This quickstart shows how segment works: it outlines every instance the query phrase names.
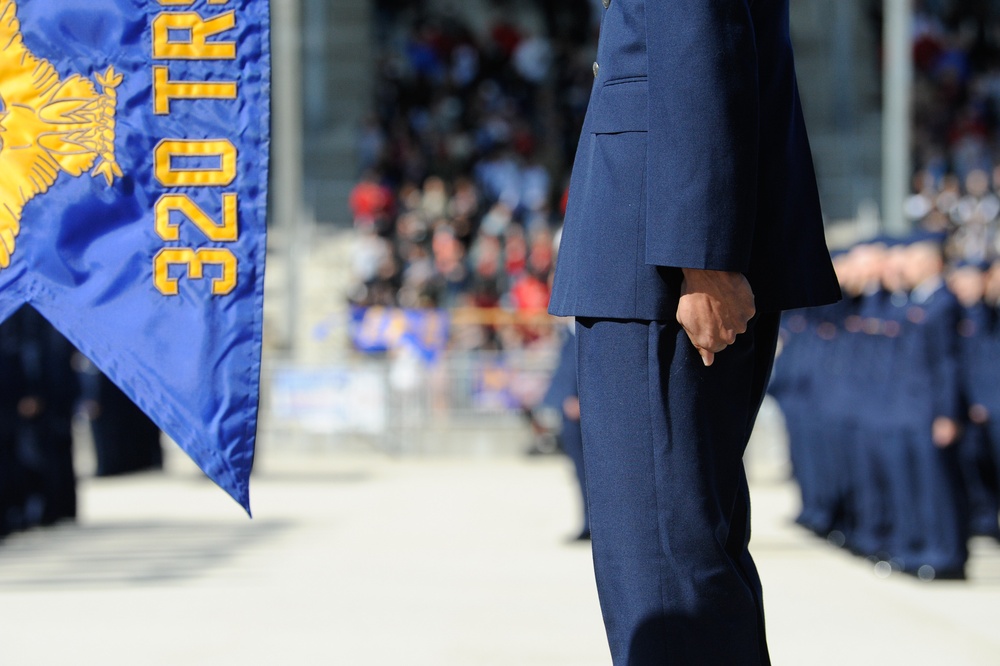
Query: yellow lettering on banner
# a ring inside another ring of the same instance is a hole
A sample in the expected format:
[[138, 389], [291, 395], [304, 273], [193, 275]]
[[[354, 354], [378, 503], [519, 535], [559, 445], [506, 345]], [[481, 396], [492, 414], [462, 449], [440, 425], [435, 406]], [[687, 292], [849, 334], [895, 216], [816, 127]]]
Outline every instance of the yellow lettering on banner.
[[407, 320], [404, 312], [399, 309], [392, 309], [390, 312], [390, 318], [385, 333], [385, 339], [391, 346], [395, 346], [400, 342], [407, 331]]
[[172, 241], [179, 240], [179, 224], [171, 224], [171, 212], [178, 212], [182, 214], [196, 226], [211, 242], [230, 242], [238, 240], [237, 215], [237, 194], [233, 193], [223, 193], [222, 224], [218, 224], [185, 194], [169, 194], [161, 196], [155, 206], [155, 227], [158, 234], [163, 240]]
[[155, 66], [153, 79], [154, 99], [154, 114], [159, 115], [170, 115], [170, 100], [181, 99], [189, 100], [204, 99], [211, 99], [232, 100], [237, 99], [237, 82], [179, 81], [169, 81], [169, 69], [165, 66]]
[[[165, 187], [204, 186], [228, 186], [235, 180], [237, 175], [237, 149], [228, 139], [218, 140], [164, 140], [158, 143], [154, 152], [155, 174], [158, 181]], [[173, 161], [174, 157], [185, 158], [218, 158], [220, 162], [219, 168], [197, 168], [193, 169], [175, 168]]]
[[157, 253], [154, 259], [154, 284], [161, 293], [168, 296], [179, 295], [179, 278], [171, 278], [169, 272], [170, 266], [186, 266], [186, 274], [189, 279], [203, 279], [205, 265], [218, 265], [222, 267], [222, 275], [212, 280], [212, 294], [221, 296], [229, 294], [235, 289], [237, 282], [237, 259], [229, 249], [205, 248], [196, 250], [189, 248], [166, 248]]
[[[195, 12], [165, 12], [158, 15], [153, 21], [153, 58], [158, 59], [203, 60], [234, 60], [236, 56], [236, 43], [231, 41], [207, 42], [208, 38], [235, 28], [235, 10], [207, 19]], [[185, 32], [189, 34], [189, 38], [182, 41], [171, 39], [171, 31]]]

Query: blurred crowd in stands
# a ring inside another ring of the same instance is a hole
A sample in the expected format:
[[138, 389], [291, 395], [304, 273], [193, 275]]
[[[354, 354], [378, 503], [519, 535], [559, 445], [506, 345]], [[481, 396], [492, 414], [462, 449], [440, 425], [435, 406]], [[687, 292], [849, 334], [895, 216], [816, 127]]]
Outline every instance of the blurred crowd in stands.
[[[455, 12], [428, 12], [419, 5], [381, 2], [378, 27], [378, 77], [374, 110], [359, 136], [360, 179], [349, 200], [360, 241], [354, 264], [357, 285], [350, 298], [353, 304], [426, 308], [503, 308], [531, 314], [545, 311], [554, 257], [554, 233], [561, 221], [566, 176], [589, 98], [595, 29], [587, 3], [564, 8], [557, 2], [541, 3], [541, 12], [505, 11], [501, 2], [489, 27], [479, 32]], [[467, 343], [478, 348], [510, 344], [488, 331]]]
[[916, 4], [913, 31], [913, 49], [915, 73], [913, 96], [914, 120], [914, 160], [916, 172], [913, 182], [913, 194], [907, 202], [907, 214], [916, 226], [949, 233], [948, 254], [952, 259], [980, 262], [1000, 255], [1000, 236], [998, 232], [1000, 177], [1000, 74], [1000, 5], [988, 2], [954, 2], [947, 0], [922, 0]]
[[996, 162], [998, 121], [1000, 117], [1000, 9], [995, 2], [940, 0], [919, 0], [916, 4], [913, 31], [913, 48], [915, 75], [913, 92], [915, 165], [927, 178], [940, 184], [946, 176], [954, 175], [961, 184], [971, 172], [978, 169], [989, 173]]
[[0, 539], [16, 531], [77, 519], [76, 472], [74, 462], [74, 419], [87, 420], [94, 446], [95, 476], [111, 476], [163, 467], [158, 428], [123, 394], [38, 313], [27, 305], [0, 325], [0, 497]]
[[[378, 77], [372, 111], [358, 137], [359, 181], [349, 201], [360, 239], [354, 267], [356, 286], [349, 298], [353, 304], [413, 308], [501, 307], [520, 312], [539, 312], [545, 305], [570, 165], [593, 81], [591, 66], [602, 7], [599, 0], [567, 9], [557, 2], [541, 2], [534, 14], [518, 3], [495, 1], [493, 19], [478, 30], [457, 9], [432, 11], [425, 4], [380, 0], [377, 15]], [[1000, 253], [1000, 168], [996, 168], [1000, 115], [1000, 13], [995, 2], [917, 1], [913, 28], [914, 80], [914, 190], [906, 209], [915, 227], [949, 232], [948, 257], [985, 262]], [[881, 2], [871, 3], [876, 25], [880, 20]], [[496, 345], [495, 336], [485, 335], [477, 345]]]

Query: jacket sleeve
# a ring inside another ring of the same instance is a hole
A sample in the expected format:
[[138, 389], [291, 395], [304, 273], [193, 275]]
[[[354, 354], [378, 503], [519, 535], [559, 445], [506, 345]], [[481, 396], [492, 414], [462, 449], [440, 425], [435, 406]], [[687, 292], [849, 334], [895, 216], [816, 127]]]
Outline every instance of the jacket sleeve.
[[755, 220], [758, 154], [758, 102], [757, 61], [753, 22], [747, 0], [645, 0], [648, 86], [647, 216], [645, 262], [652, 265], [748, 272]]
[[959, 420], [961, 416], [960, 403], [957, 324], [958, 314], [956, 305], [950, 303], [929, 315], [926, 325], [927, 347], [929, 355], [926, 361], [929, 365], [933, 384], [933, 416]]

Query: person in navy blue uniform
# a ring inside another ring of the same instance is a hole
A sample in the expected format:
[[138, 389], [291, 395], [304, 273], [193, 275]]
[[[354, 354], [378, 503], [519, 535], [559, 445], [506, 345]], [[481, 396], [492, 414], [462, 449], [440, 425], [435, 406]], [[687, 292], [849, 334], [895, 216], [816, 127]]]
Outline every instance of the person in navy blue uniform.
[[76, 480], [73, 461], [71, 420], [80, 393], [79, 384], [70, 361], [75, 351], [71, 344], [33, 308], [23, 307], [0, 326], [0, 371], [14, 389], [0, 400], [3, 404], [0, 420], [0, 457], [13, 464], [19, 477], [13, 482], [15, 527], [24, 528], [40, 524], [47, 525], [77, 518]]
[[82, 357], [78, 362], [83, 389], [84, 406], [90, 422], [96, 457], [95, 477], [115, 476], [162, 469], [163, 459], [159, 428], [130, 398], [88, 360]]
[[858, 482], [860, 497], [857, 503], [859, 530], [855, 532], [853, 545], [857, 554], [885, 562], [893, 561], [898, 543], [918, 531], [920, 526], [913, 509], [909, 486], [905, 481], [908, 457], [906, 445], [901, 436], [911, 417], [909, 406], [910, 398], [899, 389], [901, 377], [913, 361], [902, 353], [905, 347], [901, 342], [904, 334], [910, 287], [905, 275], [906, 247], [901, 243], [893, 243], [887, 250], [881, 277], [882, 290], [873, 296], [868, 329], [873, 353], [867, 361], [871, 365], [865, 423], [861, 436], [864, 455], [863, 475]]
[[877, 238], [857, 246], [857, 286], [852, 298], [852, 311], [843, 323], [850, 349], [842, 351], [837, 360], [845, 370], [840, 383], [842, 408], [838, 432], [841, 450], [845, 452], [838, 465], [844, 480], [841, 489], [842, 523], [839, 527], [843, 544], [854, 552], [869, 554], [877, 551], [880, 537], [884, 498], [881, 492], [884, 466], [880, 457], [882, 442], [878, 437], [876, 423], [883, 417], [877, 408], [887, 390], [886, 383], [892, 377], [886, 365], [891, 359], [881, 334], [885, 305], [883, 281], [888, 239]]
[[25, 306], [13, 316], [20, 326], [22, 356], [27, 382], [25, 394], [19, 404], [22, 446], [27, 463], [40, 473], [44, 481], [45, 505], [42, 520], [43, 525], [67, 520], [75, 520], [77, 513], [76, 478], [73, 460], [72, 419], [80, 394], [80, 386], [72, 364], [72, 358], [76, 350], [67, 339], [34, 309]]
[[981, 343], [982, 357], [975, 366], [976, 376], [977, 398], [976, 403], [970, 406], [970, 414], [984, 429], [996, 476], [993, 481], [994, 487], [1000, 487], [1000, 384], [997, 380], [995, 369], [1000, 365], [1000, 259], [995, 259], [986, 272], [986, 281], [983, 300], [985, 308], [985, 323]]
[[905, 326], [910, 329], [901, 338], [908, 361], [900, 376], [900, 393], [907, 397], [908, 417], [902, 433], [911, 461], [912, 505], [920, 521], [921, 537], [901, 558], [904, 570], [926, 579], [941, 578], [963, 578], [967, 556], [968, 525], [956, 446], [959, 434], [960, 404], [957, 335], [959, 304], [944, 284], [943, 238], [918, 234], [908, 246], [905, 269], [911, 288]]
[[544, 411], [553, 417], [539, 415], [541, 421], [553, 421], [558, 429], [560, 446], [562, 450], [572, 462], [580, 494], [582, 509], [582, 527], [573, 540], [582, 541], [590, 539], [590, 530], [585, 471], [583, 458], [582, 439], [577, 381], [577, 347], [574, 329], [570, 328], [562, 333], [562, 341], [557, 365], [550, 380], [550, 384], [540, 403], [540, 411]]
[[813, 352], [815, 348], [812, 340], [816, 308], [791, 311], [783, 315], [779, 334], [780, 350], [768, 388], [768, 393], [775, 398], [784, 416], [788, 437], [791, 471], [800, 491], [801, 509], [795, 522], [807, 527], [811, 521], [809, 514], [815, 511], [815, 494], [818, 473], [809, 443], [809, 410], [815, 404], [817, 386]]
[[840, 435], [844, 410], [841, 396], [845, 394], [842, 381], [845, 365], [841, 359], [853, 352], [846, 345], [852, 341], [843, 327], [855, 307], [853, 295], [861, 288], [856, 278], [856, 254], [844, 250], [834, 256], [834, 267], [845, 298], [836, 303], [793, 311], [784, 318], [789, 339], [775, 365], [775, 371], [767, 390], [774, 395], [785, 416], [793, 474], [800, 487], [802, 506], [796, 522], [818, 535], [843, 545], [844, 505], [845, 471], [841, 462], [843, 457]]
[[985, 406], [996, 383], [996, 366], [989, 357], [989, 335], [994, 325], [993, 311], [984, 301], [986, 265], [961, 261], [948, 273], [948, 287], [961, 304], [961, 315], [957, 326], [960, 390], [965, 420], [958, 451], [968, 509], [970, 534], [1000, 538], [1000, 526], [997, 518], [1000, 510], [995, 463], [986, 426], [989, 419], [989, 411]]
[[577, 317], [578, 375], [595, 574], [612, 656], [615, 666], [726, 664], [732, 666], [769, 664], [760, 581], [749, 552], [749, 491], [741, 459], [772, 367], [781, 310], [833, 302], [841, 296], [825, 244], [814, 172], [798, 98], [788, 28], [788, 0], [605, 0], [592, 94], [574, 164], [550, 313]]
[[0, 384], [0, 538], [18, 530], [36, 525], [41, 522], [41, 516], [44, 508], [43, 481], [39, 474], [25, 466], [22, 457], [20, 442], [21, 419], [18, 408], [28, 383], [23, 370], [19, 328], [13, 320], [9, 319], [0, 325], [0, 376], [3, 380]]

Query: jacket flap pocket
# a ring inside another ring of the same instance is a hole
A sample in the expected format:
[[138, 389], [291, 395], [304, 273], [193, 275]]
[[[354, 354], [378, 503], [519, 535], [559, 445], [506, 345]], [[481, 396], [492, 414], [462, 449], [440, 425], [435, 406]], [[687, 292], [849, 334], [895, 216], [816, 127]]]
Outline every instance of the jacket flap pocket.
[[595, 96], [591, 103], [587, 119], [588, 130], [592, 133], [606, 133], [648, 131], [647, 101], [648, 97], [648, 84], [645, 78], [628, 79], [612, 80], [594, 91]]

